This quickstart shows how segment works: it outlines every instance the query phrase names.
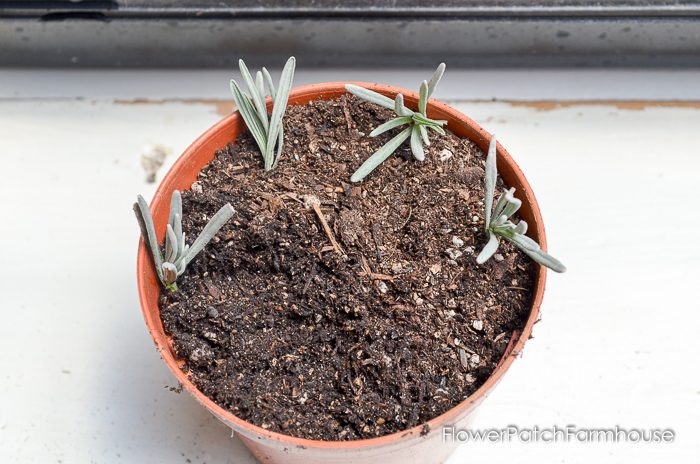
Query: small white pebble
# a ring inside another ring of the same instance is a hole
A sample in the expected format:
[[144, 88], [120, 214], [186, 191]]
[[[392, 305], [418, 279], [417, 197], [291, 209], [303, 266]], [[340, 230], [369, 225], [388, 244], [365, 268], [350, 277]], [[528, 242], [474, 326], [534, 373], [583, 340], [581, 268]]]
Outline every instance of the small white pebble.
[[191, 191], [197, 194], [199, 194], [203, 192], [203, 189], [200, 183], [198, 182], [194, 182], [191, 186]]
[[475, 215], [473, 216], [472, 217], [472, 221], [476, 223], [477, 222], [479, 221], [479, 217]]
[[380, 281], [378, 285], [378, 287], [381, 293], [385, 294], [388, 290], [388, 289], [387, 285], [383, 282]]
[[474, 252], [474, 247], [470, 246], [469, 246], [464, 249], [465, 254], [466, 253], [471, 254]]
[[505, 259], [504, 258], [502, 254], [495, 254], [494, 257], [495, 261], [497, 262], [501, 262]]
[[446, 254], [453, 260], [455, 260], [462, 256], [462, 252], [461, 251], [450, 248], [449, 248], [445, 250]]
[[464, 241], [460, 238], [456, 236], [453, 236], [452, 238], [452, 242], [454, 246], [458, 247], [458, 248], [463, 246], [464, 245]]
[[480, 361], [480, 356], [477, 354], [472, 354], [470, 360], [471, 364], [474, 365], [478, 365]]
[[453, 155], [453, 154], [450, 150], [446, 149], [444, 149], [440, 152], [439, 156], [440, 160], [444, 162], [451, 158]]
[[459, 338], [455, 338], [454, 340], [454, 344], [458, 346], [459, 344], [460, 346], [461, 340]]
[[477, 380], [476, 379], [471, 373], [469, 373], [465, 375], [465, 379], [467, 383], [473, 383]]
[[483, 330], [483, 321], [479, 320], [474, 320], [472, 323], [472, 327], [476, 330], [480, 331]]
[[394, 263], [391, 268], [392, 272], [397, 273], [401, 272], [403, 269], [401, 263]]

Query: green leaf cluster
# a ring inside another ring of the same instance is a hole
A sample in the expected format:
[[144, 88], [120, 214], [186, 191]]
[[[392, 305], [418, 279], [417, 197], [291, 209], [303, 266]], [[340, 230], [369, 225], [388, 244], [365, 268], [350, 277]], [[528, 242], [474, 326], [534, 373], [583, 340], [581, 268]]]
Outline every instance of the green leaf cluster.
[[489, 236], [489, 240], [477, 257], [477, 263], [482, 264], [494, 255], [498, 248], [501, 239], [505, 239], [511, 242], [518, 248], [535, 261], [557, 272], [565, 272], [566, 268], [562, 263], [542, 250], [537, 242], [525, 235], [528, 227], [524, 219], [515, 224], [509, 218], [518, 211], [522, 204], [521, 200], [514, 197], [515, 187], [503, 192], [493, 207], [497, 175], [497, 165], [496, 160], [497, 146], [496, 137], [492, 135], [487, 156], [485, 172], [485, 196], [484, 201], [485, 231]]
[[407, 126], [366, 160], [351, 177], [352, 183], [361, 181], [400, 147], [410, 137], [410, 145], [413, 156], [419, 161], [423, 161], [425, 157], [423, 145], [429, 146], [428, 128], [442, 135], [446, 134], [442, 126], [448, 121], [431, 119], [427, 117], [427, 104], [444, 73], [445, 64], [441, 63], [438, 67], [429, 81], [423, 81], [420, 86], [419, 93], [418, 111], [414, 111], [404, 106], [404, 98], [403, 94], [397, 94], [394, 100], [366, 88], [350, 84], [345, 86], [347, 91], [367, 101], [389, 109], [393, 109], [397, 117], [377, 127], [369, 135], [375, 137], [392, 129], [403, 126]]
[[186, 244], [185, 235], [182, 229], [182, 201], [180, 192], [176, 189], [172, 195], [170, 206], [169, 221], [167, 227], [165, 241], [165, 254], [162, 254], [158, 243], [153, 220], [148, 204], [142, 196], [138, 195], [134, 210], [141, 229], [142, 235], [151, 253], [158, 277], [163, 286], [170, 291], [177, 291], [176, 279], [185, 272], [187, 266], [233, 215], [235, 211], [231, 205], [227, 203], [213, 216], [191, 246]]
[[[282, 120], [286, 109], [294, 75], [296, 61], [294, 57], [290, 57], [284, 67], [276, 90], [270, 73], [264, 68], [256, 73], [254, 80], [243, 60], [239, 60], [239, 69], [248, 89], [248, 93], [244, 92], [236, 80], [231, 80], [231, 89], [234, 101], [249, 130], [260, 149], [263, 159], [265, 171], [269, 171], [277, 166], [284, 142], [284, 136]], [[266, 86], [273, 103], [272, 115], [268, 115], [266, 103]]]

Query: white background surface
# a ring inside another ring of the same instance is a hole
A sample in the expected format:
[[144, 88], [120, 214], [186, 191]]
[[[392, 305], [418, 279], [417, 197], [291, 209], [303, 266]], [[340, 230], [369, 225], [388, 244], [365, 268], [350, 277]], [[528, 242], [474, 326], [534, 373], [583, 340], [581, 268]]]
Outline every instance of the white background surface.
[[[552, 253], [568, 265], [567, 275], [550, 274], [542, 318], [523, 354], [481, 409], [474, 427], [577, 425], [583, 427], [671, 427], [678, 436], [673, 444], [471, 444], [461, 446], [448, 464], [475, 462], [695, 462], [700, 451], [700, 372], [696, 355], [700, 314], [697, 291], [700, 280], [700, 216], [696, 213], [700, 175], [700, 105], [672, 101], [700, 99], [699, 72], [508, 71], [448, 72], [438, 95], [496, 133], [526, 173], [540, 201]], [[156, 185], [146, 184], [139, 162], [140, 147], [151, 141], [174, 149], [159, 177], [190, 142], [221, 117], [228, 104], [207, 101], [227, 98], [229, 72], [131, 72], [0, 71], [0, 157], [4, 182], [0, 183], [0, 434], [0, 463], [254, 463], [235, 437], [187, 395], [168, 391], [175, 383], [156, 352], [141, 317], [134, 276], [138, 229], [130, 207], [138, 192], [150, 198]], [[332, 71], [299, 73], [297, 83], [352, 79], [387, 82], [412, 87], [428, 73]], [[545, 110], [542, 105], [489, 100], [493, 97], [503, 100], [585, 100], [562, 108]], [[664, 104], [621, 105], [607, 100], [665, 100]], [[133, 98], [157, 101], [129, 103]]]

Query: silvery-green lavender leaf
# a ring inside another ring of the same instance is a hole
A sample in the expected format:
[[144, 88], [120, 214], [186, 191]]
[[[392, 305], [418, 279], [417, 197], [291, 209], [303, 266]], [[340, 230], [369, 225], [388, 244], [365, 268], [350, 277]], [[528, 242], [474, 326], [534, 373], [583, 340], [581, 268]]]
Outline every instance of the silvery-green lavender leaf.
[[186, 265], [184, 261], [186, 261], [184, 259], [180, 259], [176, 265], [175, 263], [177, 270], [177, 276], [183, 275], [186, 269]]
[[185, 266], [199, 253], [233, 215], [235, 211], [230, 204], [226, 204], [216, 213], [206, 225], [200, 234], [195, 240], [187, 252], [183, 259]]
[[425, 157], [420, 134], [420, 131], [417, 125], [413, 125], [411, 132], [410, 144], [413, 155], [418, 161], [424, 161]]
[[182, 200], [180, 192], [178, 190], [174, 190], [171, 196], [170, 208], [169, 213], [169, 224], [174, 225], [175, 217], [176, 215], [180, 215], [182, 218]]
[[446, 134], [444, 130], [441, 126], [437, 125], [425, 125], [425, 126], [430, 128], [438, 133], [443, 136]]
[[398, 134], [378, 150], [364, 162], [352, 176], [351, 178], [351, 182], [358, 182], [362, 180], [392, 154], [396, 151], [401, 144], [410, 136], [412, 131], [411, 127], [408, 127]]
[[404, 98], [402, 94], [397, 94], [394, 101], [394, 110], [397, 115], [401, 117], [409, 117], [414, 115], [414, 112], [406, 107], [405, 108], [404, 102]]
[[[265, 91], [263, 77], [263, 76], [260, 70], [256, 74], [255, 84], [257, 89], [258, 94], [260, 95], [264, 104], [265, 96]], [[267, 118], [267, 112], [266, 105], [264, 105], [265, 107], [265, 118]]]
[[531, 238], [524, 235], [512, 234], [512, 236], [505, 236], [505, 238], [511, 241], [522, 250], [535, 251], [540, 250], [539, 244]]
[[499, 243], [498, 237], [493, 232], [489, 231], [489, 240], [477, 257], [476, 261], [478, 264], [482, 264], [492, 257], [498, 249]]
[[516, 189], [512, 188], [507, 191], [505, 189], [498, 199], [497, 203], [493, 210], [492, 214], [492, 218], [500, 218], [507, 203], [507, 195], [510, 191], [511, 196]]
[[546, 266], [556, 272], [562, 273], [566, 271], [566, 267], [559, 261], [555, 258], [543, 251], [538, 244], [527, 236], [517, 234], [512, 237], [506, 237], [506, 239], [510, 241], [539, 264]]
[[502, 214], [494, 219], [492, 217], [492, 224], [491, 229], [495, 229], [504, 225], [509, 222], [508, 220], [508, 216]]
[[163, 275], [162, 266], [163, 260], [159, 246], [151, 213], [147, 203], [141, 195], [137, 195], [137, 203], [135, 203], [133, 208], [137, 218], [141, 231], [142, 235], [147, 246], [150, 250], [156, 272], [160, 281], [163, 282]]
[[565, 265], [558, 260], [552, 256], [545, 252], [540, 249], [536, 251], [523, 250], [523, 252], [529, 256], [534, 260], [540, 264], [556, 272], [560, 273], [564, 273], [567, 269]]
[[182, 222], [180, 214], [176, 214], [173, 220], [173, 225], [172, 225], [177, 241], [177, 246], [178, 254], [184, 240], [184, 234], [182, 230]]
[[264, 128], [248, 97], [242, 92], [239, 85], [235, 80], [231, 80], [231, 88], [234, 101], [250, 132], [253, 137], [254, 138], [264, 157], [266, 148], [267, 140], [266, 130]]
[[420, 134], [424, 144], [427, 146], [430, 146], [430, 142], [427, 131], [424, 125], [418, 125], [417, 127], [419, 128]]
[[423, 81], [420, 86], [419, 93], [419, 106], [418, 104], [419, 111], [422, 115], [426, 115], [427, 106], [428, 98], [429, 98], [428, 93], [428, 85], [427, 81]]
[[178, 252], [178, 256], [180, 257], [184, 257], [188, 247], [187, 248], [186, 241], [186, 235], [184, 232], [177, 238], [179, 238], [178, 247], [179, 245]]
[[507, 216], [502, 215], [497, 222], [491, 228], [492, 231], [502, 236], [509, 236], [515, 234], [516, 225], [511, 222], [512, 221], [506, 220]]
[[169, 223], [166, 228], [165, 247], [165, 261], [172, 263], [176, 262], [177, 258], [178, 244], [178, 240], [172, 227]]
[[391, 99], [383, 95], [368, 89], [356, 85], [350, 84], [346, 84], [345, 87], [348, 92], [364, 100], [378, 105], [390, 109], [394, 109], [394, 101]]
[[500, 214], [507, 216], [505, 217], [510, 217], [518, 211], [522, 204], [521, 200], [513, 196], [514, 189], [512, 189], [504, 195], [506, 200], [505, 206]]
[[496, 149], [497, 145], [495, 134], [492, 134], [487, 156], [485, 168], [485, 190], [484, 205], [485, 221], [484, 226], [486, 231], [488, 232], [491, 225], [491, 217], [497, 177]]
[[527, 232], [528, 226], [527, 222], [523, 220], [521, 220], [516, 226], [514, 230], [515, 233], [523, 235]]
[[[286, 63], [281, 74], [273, 109], [270, 119], [266, 153], [269, 157], [269, 164], [266, 158], [266, 170], [271, 169], [276, 160], [272, 159], [275, 145], [279, 140], [279, 134], [282, 130], [282, 118], [287, 106], [289, 94], [291, 90], [296, 61], [294, 57], [290, 57]], [[281, 149], [277, 153], [281, 153]]]
[[262, 71], [265, 80], [273, 103], [276, 97], [276, 93], [274, 83], [270, 74], [268, 70], [264, 67], [263, 66]]
[[373, 130], [369, 135], [373, 137], [377, 136], [387, 131], [405, 124], [410, 124], [412, 120], [410, 117], [397, 117], [387, 122], [382, 124]]
[[263, 129], [268, 130], [268, 116], [263, 94], [257, 90], [258, 88], [242, 58], [239, 62], [239, 68], [245, 82], [249, 90], [251, 99]]
[[433, 74], [431, 78], [428, 82], [428, 99], [431, 97], [437, 85], [441, 79], [444, 73], [446, 67], [445, 63], [440, 63], [436, 70]]
[[278, 137], [278, 140], [275, 157], [272, 167], [272, 168], [276, 168], [278, 164], [283, 147], [284, 141], [284, 131], [280, 129]]
[[445, 120], [436, 120], [428, 118], [419, 113], [414, 113], [412, 116], [415, 122], [429, 126], [433, 126], [441, 128], [441, 126], [448, 122]]
[[[268, 70], [263, 66], [262, 70], [264, 78], [267, 84], [268, 89], [274, 106], [274, 102], [276, 101], [276, 91], [274, 83], [270, 74]], [[279, 133], [278, 139], [277, 150], [274, 163], [273, 164], [273, 168], [275, 168], [279, 161], [281, 153], [284, 143], [284, 132], [282, 129]]]

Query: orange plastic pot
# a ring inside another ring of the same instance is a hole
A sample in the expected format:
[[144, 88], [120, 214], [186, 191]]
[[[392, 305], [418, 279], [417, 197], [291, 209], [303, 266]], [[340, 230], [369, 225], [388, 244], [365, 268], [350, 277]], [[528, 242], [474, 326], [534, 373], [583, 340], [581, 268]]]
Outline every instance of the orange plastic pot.
[[[456, 444], [443, 441], [443, 426], [465, 427], [469, 424], [478, 405], [483, 401], [505, 374], [529, 337], [537, 319], [545, 288], [545, 268], [540, 265], [536, 278], [532, 307], [524, 329], [515, 333], [501, 361], [488, 380], [472, 395], [452, 409], [428, 422], [405, 431], [371, 439], [338, 442], [302, 439], [266, 430], [243, 420], [216, 404], [197, 389], [181, 369], [183, 362], [176, 357], [169, 337], [165, 334], [160, 315], [158, 301], [161, 290], [146, 246], [142, 239], [138, 248], [137, 267], [138, 291], [145, 321], [163, 360], [183, 387], [214, 415], [232, 429], [260, 462], [287, 464], [330, 464], [353, 463], [378, 464], [441, 463], [450, 455]], [[224, 118], [198, 138], [181, 156], [163, 179], [150, 205], [159, 239], [163, 239], [168, 218], [170, 197], [174, 189], [188, 189], [202, 168], [213, 159], [216, 150], [235, 140], [238, 134], [245, 130], [244, 122], [237, 112]], [[498, 144], [498, 170], [508, 185], [515, 187], [523, 203], [519, 213], [530, 224], [529, 235], [546, 250], [545, 230], [535, 196], [524, 175], [505, 149]], [[491, 135], [473, 121], [448, 105], [432, 100], [428, 109], [429, 118], [448, 120], [447, 126], [454, 134], [471, 139], [486, 152]], [[317, 99], [331, 99], [346, 93], [344, 83], [325, 83], [299, 87], [291, 91], [290, 104], [302, 104]], [[356, 83], [393, 98], [399, 92], [403, 94], [409, 106], [416, 107], [418, 95], [405, 89], [377, 84]], [[422, 434], [426, 424], [429, 431]], [[381, 169], [375, 175], [381, 175]]]

